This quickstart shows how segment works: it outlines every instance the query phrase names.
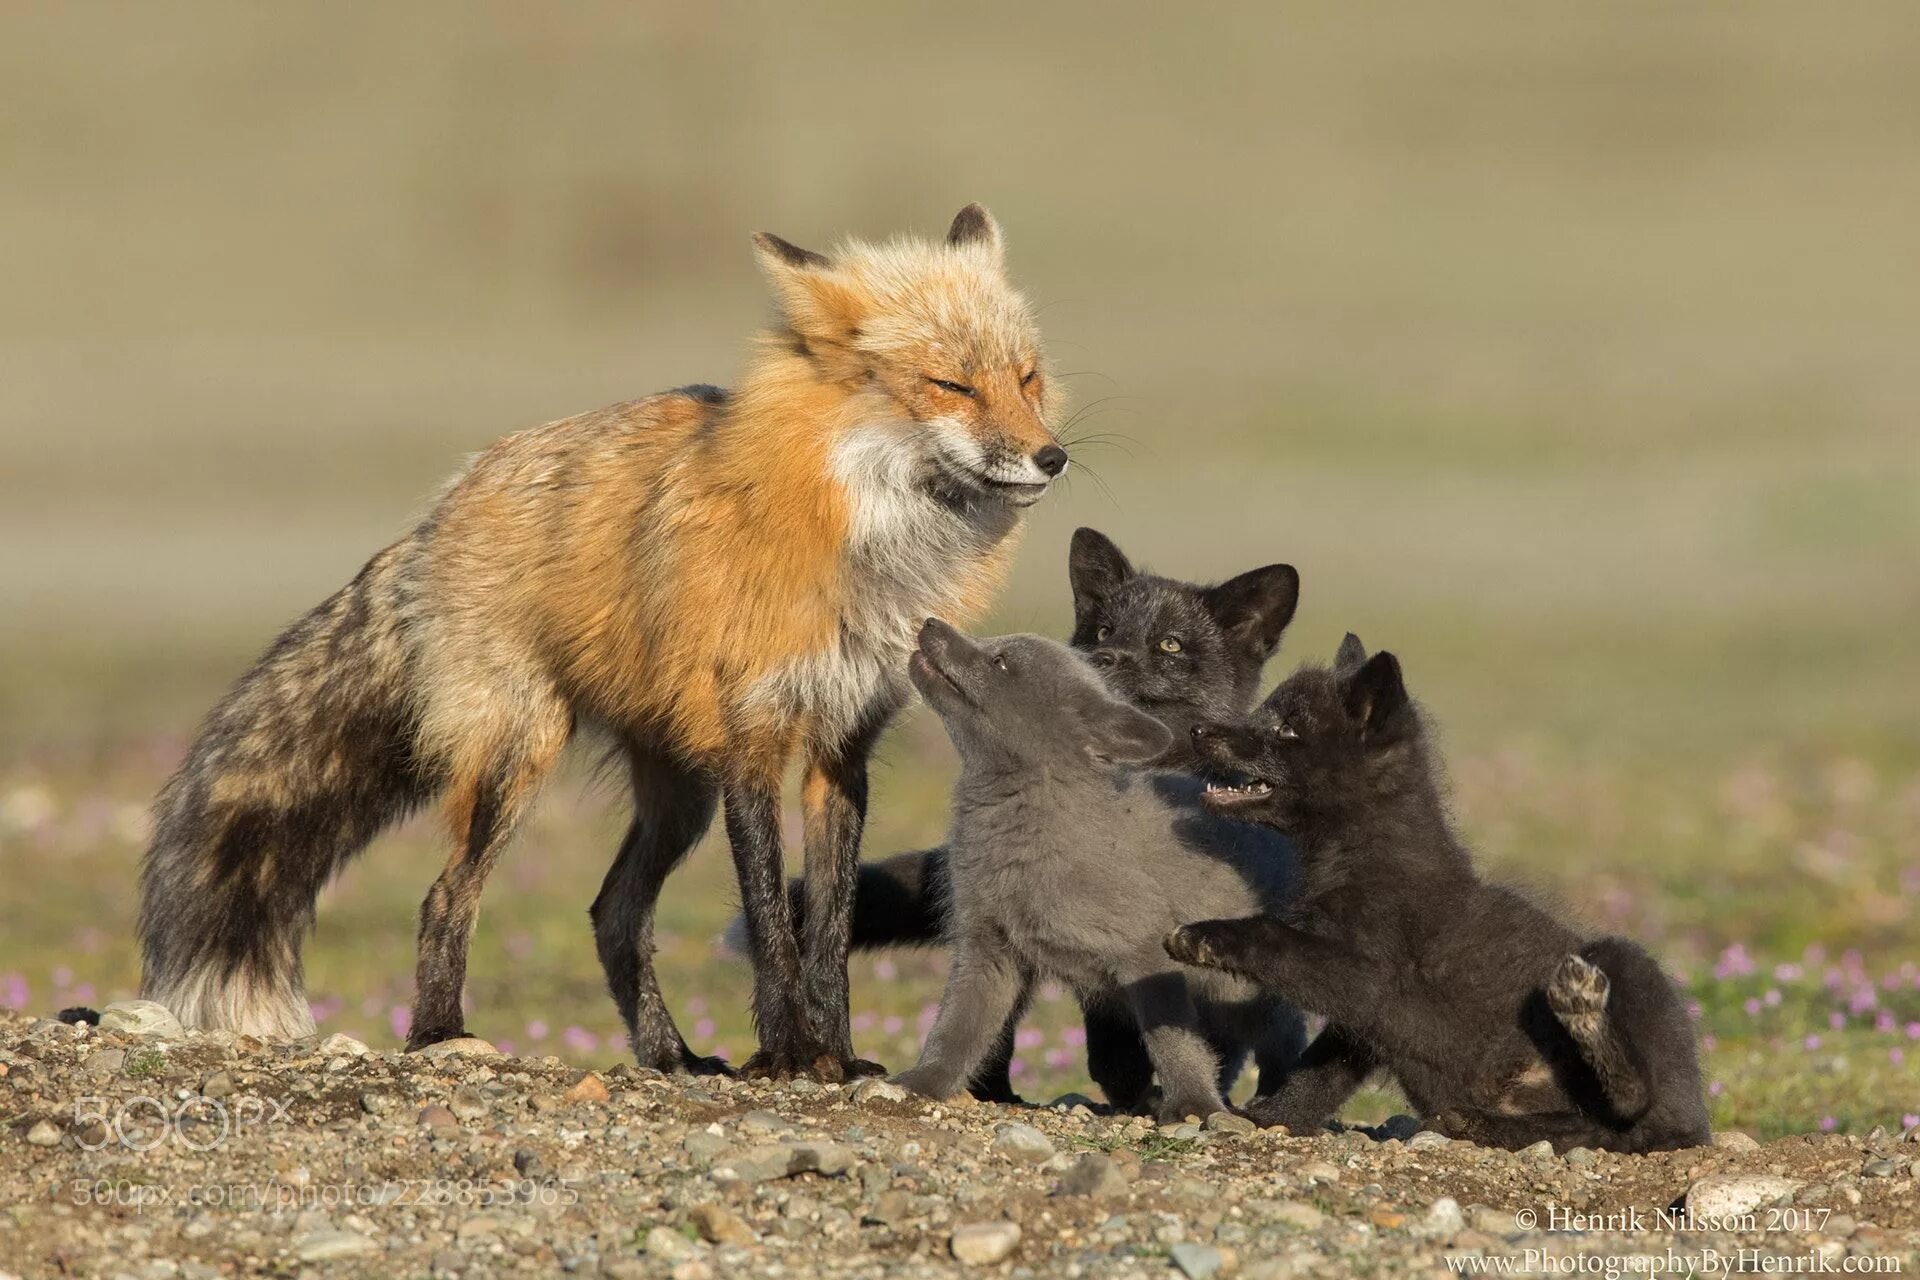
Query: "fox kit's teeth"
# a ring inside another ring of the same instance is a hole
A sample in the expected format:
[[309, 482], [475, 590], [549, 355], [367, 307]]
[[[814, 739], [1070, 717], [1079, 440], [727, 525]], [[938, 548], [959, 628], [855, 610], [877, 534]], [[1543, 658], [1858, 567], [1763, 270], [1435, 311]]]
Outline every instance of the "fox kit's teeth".
[[1206, 793], [1209, 797], [1222, 800], [1249, 800], [1261, 798], [1271, 794], [1272, 786], [1261, 779], [1242, 784], [1233, 784], [1218, 782], [1207, 783]]

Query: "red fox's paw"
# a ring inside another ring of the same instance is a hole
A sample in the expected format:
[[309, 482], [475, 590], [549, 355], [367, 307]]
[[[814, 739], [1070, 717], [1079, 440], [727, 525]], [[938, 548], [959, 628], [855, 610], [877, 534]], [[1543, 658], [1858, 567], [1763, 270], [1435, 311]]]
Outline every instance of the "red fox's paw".
[[867, 1060], [824, 1053], [809, 1056], [761, 1049], [749, 1058], [739, 1071], [746, 1078], [782, 1080], [805, 1077], [824, 1083], [841, 1083], [867, 1076], [886, 1075], [885, 1067]]
[[450, 1028], [438, 1028], [426, 1027], [416, 1028], [411, 1031], [406, 1042], [406, 1052], [415, 1052], [441, 1042], [459, 1039], [474, 1039], [473, 1033], [462, 1027], [457, 1026]]
[[636, 1051], [635, 1059], [638, 1066], [655, 1070], [667, 1075], [716, 1076], [731, 1076], [735, 1073], [723, 1058], [695, 1054], [683, 1044], [655, 1052]]

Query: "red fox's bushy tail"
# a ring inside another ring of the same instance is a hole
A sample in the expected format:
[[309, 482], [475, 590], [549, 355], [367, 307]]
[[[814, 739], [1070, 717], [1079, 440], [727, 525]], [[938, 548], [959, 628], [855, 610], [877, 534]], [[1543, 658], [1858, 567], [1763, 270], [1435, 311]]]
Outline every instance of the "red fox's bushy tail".
[[142, 871], [143, 994], [171, 1008], [189, 1028], [292, 1037], [315, 1029], [303, 988], [300, 949], [320, 888], [383, 827], [429, 797], [438, 785], [432, 770], [416, 757], [409, 674], [416, 660], [408, 540], [377, 555], [351, 583], [292, 625], [211, 712], [185, 761], [156, 801], [154, 837]]

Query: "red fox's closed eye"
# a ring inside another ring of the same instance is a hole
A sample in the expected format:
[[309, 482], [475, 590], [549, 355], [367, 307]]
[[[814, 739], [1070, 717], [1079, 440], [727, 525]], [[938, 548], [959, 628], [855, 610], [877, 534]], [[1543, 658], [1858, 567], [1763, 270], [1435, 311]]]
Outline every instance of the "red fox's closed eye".
[[971, 398], [976, 394], [975, 389], [967, 385], [943, 379], [929, 377], [928, 381], [937, 387], [950, 393]]

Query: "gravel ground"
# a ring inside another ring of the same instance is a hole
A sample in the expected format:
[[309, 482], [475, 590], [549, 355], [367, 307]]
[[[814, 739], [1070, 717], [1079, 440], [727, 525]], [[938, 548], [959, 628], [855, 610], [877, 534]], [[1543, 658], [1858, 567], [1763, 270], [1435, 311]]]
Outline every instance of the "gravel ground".
[[1709, 1148], [1648, 1157], [1496, 1151], [1415, 1133], [1411, 1121], [1311, 1138], [1256, 1131], [1236, 1116], [1164, 1127], [1069, 1097], [1047, 1108], [925, 1103], [877, 1080], [852, 1087], [668, 1078], [622, 1065], [588, 1074], [555, 1060], [496, 1056], [476, 1041], [415, 1055], [379, 1054], [344, 1036], [284, 1043], [193, 1033], [115, 1005], [98, 1029], [0, 1014], [0, 1275], [190, 1277], [230, 1275], [475, 1276], [511, 1271], [632, 1277], [997, 1275], [1256, 1277], [1445, 1271], [1607, 1274], [1609, 1268], [1911, 1272], [1920, 1265], [1920, 1141], [1915, 1134], [1807, 1135], [1762, 1145], [1725, 1133]]

